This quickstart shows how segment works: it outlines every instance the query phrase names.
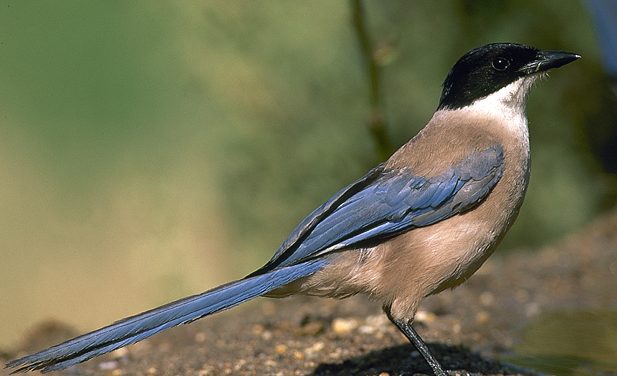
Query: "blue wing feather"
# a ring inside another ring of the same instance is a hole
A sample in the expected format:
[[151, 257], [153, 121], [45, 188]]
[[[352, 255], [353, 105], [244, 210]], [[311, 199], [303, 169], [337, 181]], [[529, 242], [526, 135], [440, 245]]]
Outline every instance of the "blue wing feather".
[[256, 273], [266, 271], [276, 266], [289, 265], [338, 249], [356, 246], [364, 242], [377, 241], [416, 227], [427, 226], [468, 210], [483, 200], [500, 179], [503, 172], [503, 150], [498, 144], [490, 148], [472, 153], [463, 160], [440, 175], [432, 177], [416, 176], [409, 170], [387, 170], [382, 166], [372, 170], [364, 177], [344, 189], [302, 221], [286, 242], [279, 249], [270, 262]]
[[343, 206], [354, 201], [353, 196], [356, 192], [360, 191], [383, 173], [384, 168], [382, 163], [369, 171], [366, 175], [340, 190], [323, 204], [316, 209], [306, 217], [302, 221], [284, 242], [273, 256], [270, 262], [260, 269], [255, 272], [250, 274], [249, 276], [262, 273], [268, 270], [272, 270], [277, 264], [291, 254], [293, 250], [299, 246], [308, 233], [309, 234], [321, 220], [331, 213], [335, 208]]

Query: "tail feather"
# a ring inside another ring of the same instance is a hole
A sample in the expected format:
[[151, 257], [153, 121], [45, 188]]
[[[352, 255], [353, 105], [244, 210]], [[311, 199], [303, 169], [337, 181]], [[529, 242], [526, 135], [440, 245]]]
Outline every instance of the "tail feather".
[[273, 290], [296, 280], [313, 274], [325, 265], [325, 260], [312, 260], [295, 265], [279, 268], [260, 275], [251, 276], [247, 278], [226, 284], [200, 294], [188, 297], [122, 320], [102, 328], [33, 354], [8, 362], [5, 367], [13, 368], [12, 373], [39, 370], [46, 372], [60, 370], [114, 350], [142, 340], [166, 329], [191, 322], [203, 317], [232, 307]]

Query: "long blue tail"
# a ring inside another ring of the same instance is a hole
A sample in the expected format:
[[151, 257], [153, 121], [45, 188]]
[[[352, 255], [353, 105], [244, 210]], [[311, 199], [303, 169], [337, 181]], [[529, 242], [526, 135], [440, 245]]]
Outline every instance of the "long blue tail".
[[144, 339], [166, 329], [191, 322], [208, 315], [227, 309], [264, 294], [300, 278], [313, 274], [325, 265], [324, 259], [308, 261], [295, 265], [279, 268], [260, 275], [251, 276], [244, 279], [226, 284], [200, 294], [188, 297], [119, 321], [110, 325], [33, 354], [8, 362], [5, 367], [14, 369], [11, 373], [39, 370], [46, 372], [60, 370]]

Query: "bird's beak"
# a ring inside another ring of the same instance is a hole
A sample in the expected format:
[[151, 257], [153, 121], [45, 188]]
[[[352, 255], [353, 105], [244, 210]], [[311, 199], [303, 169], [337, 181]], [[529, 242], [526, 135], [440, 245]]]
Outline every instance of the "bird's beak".
[[520, 68], [519, 72], [527, 75], [546, 71], [553, 68], [557, 68], [581, 58], [581, 56], [574, 53], [559, 51], [539, 51], [534, 60]]

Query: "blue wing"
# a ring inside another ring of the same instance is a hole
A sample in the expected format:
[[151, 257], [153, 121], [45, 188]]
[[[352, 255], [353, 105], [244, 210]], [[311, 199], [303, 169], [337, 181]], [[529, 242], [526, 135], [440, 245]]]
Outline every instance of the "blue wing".
[[362, 178], [341, 190], [302, 221], [265, 266], [253, 274], [259, 274], [279, 266], [286, 266], [343, 248], [348, 248], [378, 241], [411, 229], [430, 225], [470, 209], [482, 201], [501, 178], [503, 171], [503, 150], [498, 144], [484, 150], [474, 152], [442, 174], [434, 177], [415, 176], [411, 170], [388, 170], [382, 165], [375, 168]]

